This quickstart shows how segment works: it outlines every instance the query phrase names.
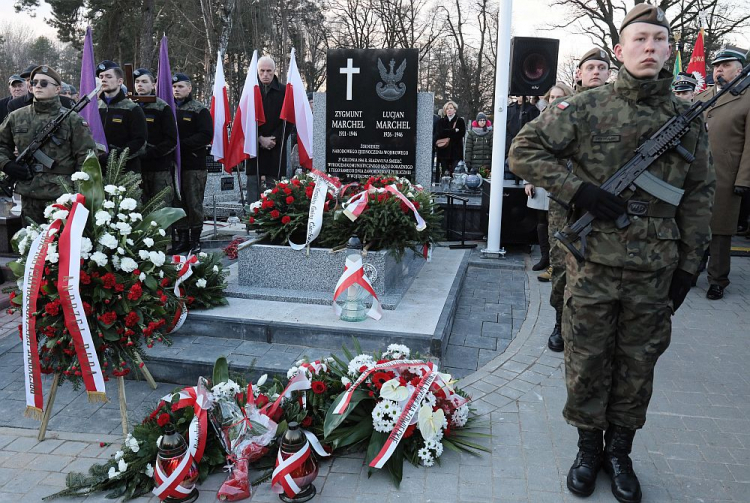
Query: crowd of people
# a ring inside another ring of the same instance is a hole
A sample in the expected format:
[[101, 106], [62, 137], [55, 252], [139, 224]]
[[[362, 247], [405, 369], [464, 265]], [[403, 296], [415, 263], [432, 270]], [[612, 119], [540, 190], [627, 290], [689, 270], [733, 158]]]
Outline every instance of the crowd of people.
[[[96, 68], [96, 77], [101, 83], [101, 92], [98, 97], [98, 109], [107, 145], [96, 144], [90, 128], [79, 114], [71, 114], [40, 151], [52, 160], [46, 164], [34, 161], [30, 166], [17, 162], [16, 156], [32, 143], [43, 127], [65, 111], [73, 108], [79, 97], [77, 88], [63, 82], [61, 76], [48, 65], [32, 65], [7, 79], [10, 96], [0, 101], [0, 168], [21, 197], [22, 218], [44, 224], [44, 209], [63, 193], [58, 176], [68, 180], [80, 167], [90, 151], [96, 152], [103, 170], [107, 169], [110, 153], [128, 151], [124, 170], [140, 174], [144, 203], [160, 193], [165, 194], [165, 204], [183, 208], [186, 214], [172, 229], [172, 253], [200, 252], [204, 215], [204, 195], [207, 178], [206, 155], [213, 136], [213, 123], [209, 110], [192, 96], [192, 78], [184, 73], [175, 73], [169, 83], [175, 103], [175, 110], [165, 101], [155, 96], [157, 83], [154, 73], [146, 67], [133, 71], [134, 89], [129, 90], [124, 86], [125, 72], [115, 61], [104, 60]], [[259, 155], [248, 168], [248, 198], [260, 199], [260, 187], [278, 178], [278, 166], [285, 163], [282, 122], [279, 117], [285, 94], [285, 86], [278, 81], [274, 60], [266, 56], [258, 61], [258, 72], [266, 121], [259, 129]], [[176, 154], [179, 141], [180, 175], [176, 177]]]

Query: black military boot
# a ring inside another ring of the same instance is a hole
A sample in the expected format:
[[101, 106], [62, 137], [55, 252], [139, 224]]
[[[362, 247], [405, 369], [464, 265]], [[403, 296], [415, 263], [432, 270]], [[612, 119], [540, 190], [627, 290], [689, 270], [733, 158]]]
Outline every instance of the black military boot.
[[611, 478], [611, 487], [613, 495], [621, 503], [641, 503], [642, 495], [640, 484], [632, 466], [632, 461], [629, 456], [632, 449], [632, 443], [636, 431], [612, 424], [605, 434], [605, 441], [604, 470]]
[[532, 268], [533, 271], [540, 271], [548, 268], [550, 264], [550, 259], [549, 255], [550, 251], [550, 245], [548, 237], [548, 223], [541, 223], [537, 225], [538, 239], [541, 253], [541, 257], [539, 262], [535, 264]]
[[189, 248], [192, 254], [197, 254], [201, 252], [201, 246], [200, 239], [202, 231], [202, 226], [200, 227], [194, 227], [190, 229], [190, 241]]
[[175, 229], [173, 232], [173, 241], [171, 253], [176, 255], [181, 254], [190, 250], [190, 246], [189, 233], [188, 229]]
[[585, 430], [578, 428], [579, 439], [578, 443], [579, 451], [575, 460], [568, 473], [567, 480], [567, 486], [570, 491], [577, 496], [586, 497], [590, 496], [595, 490], [597, 475], [602, 465], [603, 457], [603, 432], [600, 430]]
[[555, 352], [562, 352], [564, 349], [564, 342], [561, 333], [561, 328], [559, 324], [556, 324], [548, 340], [548, 345], [549, 349]]

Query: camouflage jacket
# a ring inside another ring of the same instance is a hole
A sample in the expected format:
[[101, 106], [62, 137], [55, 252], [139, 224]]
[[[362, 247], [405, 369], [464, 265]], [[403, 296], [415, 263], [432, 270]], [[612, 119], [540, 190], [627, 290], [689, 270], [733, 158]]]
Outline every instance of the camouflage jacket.
[[[671, 117], [686, 110], [689, 105], [673, 97], [670, 88], [673, 75], [663, 70], [657, 80], [638, 80], [622, 68], [615, 83], [598, 87], [558, 102], [536, 120], [526, 125], [514, 140], [509, 157], [510, 168], [517, 175], [545, 189], [569, 205], [584, 182], [600, 185], [631, 157], [639, 145]], [[621, 194], [624, 199], [649, 202], [648, 216], [630, 216], [631, 223], [626, 229], [616, 229], [614, 222], [596, 220], [587, 239], [586, 259], [604, 265], [642, 271], [653, 271], [674, 265], [693, 274], [710, 239], [710, 222], [715, 186], [715, 175], [709, 150], [704, 120], [693, 121], [690, 132], [682, 138], [682, 145], [696, 157], [690, 165], [674, 152], [667, 153], [651, 166], [650, 173], [685, 192], [678, 207], [674, 207], [639, 189]], [[569, 172], [557, 160], [568, 157], [574, 168]]]
[[[17, 192], [22, 195], [33, 195], [44, 181], [51, 176], [62, 175], [69, 175], [77, 171], [85, 159], [90, 149], [95, 151], [96, 147], [89, 128], [81, 116], [76, 113], [71, 113], [54, 135], [59, 142], [48, 141], [40, 150], [55, 161], [52, 170], [46, 168], [31, 181], [19, 182], [16, 186]], [[0, 127], [0, 170], [10, 161], [15, 159], [15, 151], [21, 152], [30, 144], [35, 136], [44, 126], [66, 110], [61, 107], [59, 98], [55, 97], [49, 100], [35, 101], [32, 106], [24, 107], [10, 113], [7, 118]]]

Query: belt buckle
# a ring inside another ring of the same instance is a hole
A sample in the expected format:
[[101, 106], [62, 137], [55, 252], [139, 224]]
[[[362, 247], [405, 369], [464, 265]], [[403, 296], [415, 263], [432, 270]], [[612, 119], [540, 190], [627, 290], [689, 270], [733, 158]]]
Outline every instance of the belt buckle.
[[643, 201], [639, 201], [629, 200], [627, 203], [627, 213], [631, 215], [638, 216], [644, 216], [648, 214], [649, 206], [649, 202]]

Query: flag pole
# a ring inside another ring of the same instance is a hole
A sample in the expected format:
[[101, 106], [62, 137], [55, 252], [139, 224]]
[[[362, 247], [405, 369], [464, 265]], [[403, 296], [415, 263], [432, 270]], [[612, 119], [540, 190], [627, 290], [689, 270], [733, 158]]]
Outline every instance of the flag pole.
[[277, 180], [281, 179], [281, 167], [284, 157], [285, 132], [286, 128], [287, 122], [286, 120], [283, 120], [282, 137], [281, 141], [280, 158], [279, 163]]
[[[239, 165], [238, 163], [233, 169], [236, 169], [237, 173], [239, 191], [240, 195], [240, 204], [242, 205], [243, 209], [243, 214], [244, 212], [244, 208], [246, 204], [244, 196], [242, 184], [241, 179], [241, 175]], [[245, 169], [247, 172], [246, 161], [245, 163]]]
[[256, 155], [255, 159], [256, 163], [257, 197], [256, 201], [260, 200], [261, 188], [261, 181], [259, 169], [259, 155], [260, 153], [259, 128], [257, 120], [254, 120], [255, 128], [255, 134], [257, 146], [256, 149]]

